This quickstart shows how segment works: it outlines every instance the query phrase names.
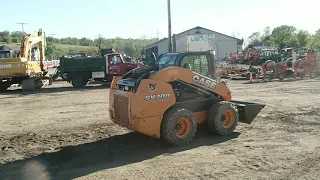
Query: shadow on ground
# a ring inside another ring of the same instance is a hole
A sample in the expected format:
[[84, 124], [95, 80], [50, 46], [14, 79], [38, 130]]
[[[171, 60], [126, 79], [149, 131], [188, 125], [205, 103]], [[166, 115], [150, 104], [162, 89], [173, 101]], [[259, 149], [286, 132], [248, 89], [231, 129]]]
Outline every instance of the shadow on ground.
[[[0, 95], [21, 95], [40, 94], [54, 93], [72, 91], [82, 91], [91, 90], [102, 89], [106, 89], [110, 88], [110, 83], [102, 83], [104, 84], [99, 83], [95, 83], [91, 82], [90, 85], [80, 88], [75, 88], [70, 85], [70, 87], [54, 87], [50, 86], [35, 90], [29, 91], [22, 91], [22, 89], [21, 88], [13, 90], [8, 90], [5, 92], [1, 92]], [[96, 85], [94, 84], [99, 84], [101, 85]], [[95, 85], [95, 86], [89, 86], [91, 85]]]
[[57, 179], [61, 180], [66, 179], [71, 179], [83, 176], [102, 170], [126, 165], [149, 159], [161, 155], [175, 153], [202, 146], [209, 146], [221, 143], [238, 137], [241, 134], [237, 132], [229, 136], [215, 136], [207, 131], [201, 131], [197, 133], [196, 137], [192, 143], [183, 147], [172, 147], [158, 140], [132, 132], [122, 135], [113, 136], [105, 139], [90, 143], [66, 147], [57, 152], [42, 155], [28, 159], [5, 164], [0, 166], [0, 179], [32, 179], [31, 176], [44, 177], [41, 179]]

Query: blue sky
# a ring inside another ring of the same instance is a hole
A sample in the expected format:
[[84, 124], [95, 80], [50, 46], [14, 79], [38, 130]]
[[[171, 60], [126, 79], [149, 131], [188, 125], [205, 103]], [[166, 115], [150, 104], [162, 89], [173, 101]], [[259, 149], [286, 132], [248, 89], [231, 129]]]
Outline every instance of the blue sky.
[[[144, 35], [148, 38], [153, 37], [167, 37], [167, 0], [91, 0], [87, 1], [75, 0], [34, 0], [30, 1], [24, 0], [10, 0], [2, 4], [9, 8], [1, 8], [2, 20], [1, 19], [0, 31], [7, 30], [12, 31], [21, 30], [21, 25], [15, 23], [25, 22], [30, 24], [25, 25], [25, 31], [30, 32], [41, 28], [48, 34], [55, 33], [57, 38], [66, 37], [82, 37], [95, 38], [99, 33], [107, 38], [118, 37], [129, 38], [127, 37], [137, 38]], [[248, 37], [252, 32], [261, 31], [268, 25], [272, 28], [282, 24], [293, 25], [300, 29], [305, 29], [312, 33], [320, 28], [320, 23], [315, 19], [319, 19], [318, 8], [319, 4], [318, 0], [306, 0], [302, 1], [294, 0], [207, 0], [171, 0], [172, 29], [173, 33], [178, 33], [196, 26], [200, 26], [229, 35], [235, 34], [240, 37]]]

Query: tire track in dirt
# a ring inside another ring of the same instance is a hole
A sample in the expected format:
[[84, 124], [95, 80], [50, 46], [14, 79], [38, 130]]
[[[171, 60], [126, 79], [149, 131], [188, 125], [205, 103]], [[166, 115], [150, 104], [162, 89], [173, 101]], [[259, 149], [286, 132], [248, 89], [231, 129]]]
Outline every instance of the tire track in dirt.
[[[35, 134], [37, 133], [27, 133], [11, 136], [4, 136], [0, 137], [1, 146], [0, 149], [0, 164], [2, 164], [36, 156], [44, 153], [48, 153], [55, 152], [59, 150], [64, 147], [69, 146], [86, 143], [103, 139], [112, 136], [124, 133], [129, 131], [125, 129], [118, 127], [113, 124], [109, 123], [101, 123], [99, 124], [94, 124], [90, 125], [86, 128], [77, 128], [55, 132], [46, 132]], [[15, 158], [14, 154], [15, 155], [19, 158]]]

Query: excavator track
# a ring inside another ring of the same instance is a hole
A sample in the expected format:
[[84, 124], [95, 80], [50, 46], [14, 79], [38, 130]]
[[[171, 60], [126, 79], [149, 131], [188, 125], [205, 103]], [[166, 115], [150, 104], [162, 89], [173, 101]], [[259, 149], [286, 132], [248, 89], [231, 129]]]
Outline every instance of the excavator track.
[[11, 85], [11, 83], [1, 82], [1, 79], [0, 82], [0, 92], [6, 91]]
[[39, 89], [43, 86], [43, 83], [41, 79], [39, 78], [29, 78], [24, 80], [23, 80], [21, 84], [22, 86], [22, 90], [24, 91], [28, 91], [32, 90]]

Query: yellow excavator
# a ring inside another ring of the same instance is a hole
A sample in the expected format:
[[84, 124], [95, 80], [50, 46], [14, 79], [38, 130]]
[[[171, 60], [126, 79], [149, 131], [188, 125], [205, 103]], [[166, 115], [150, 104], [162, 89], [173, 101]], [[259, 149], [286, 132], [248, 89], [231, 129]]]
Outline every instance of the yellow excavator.
[[[8, 56], [1, 56], [0, 61], [0, 91], [5, 91], [13, 84], [18, 84], [22, 86], [22, 90], [32, 90], [41, 88], [43, 85], [43, 81], [48, 81], [50, 86], [52, 83], [52, 78], [49, 76], [47, 76], [48, 71], [44, 68], [46, 39], [45, 34], [40, 28], [39, 30], [33, 33], [26, 35], [22, 41], [21, 44], [20, 50], [17, 55], [13, 55], [9, 53]], [[39, 60], [33, 57], [32, 46], [38, 44], [40, 55]]]

